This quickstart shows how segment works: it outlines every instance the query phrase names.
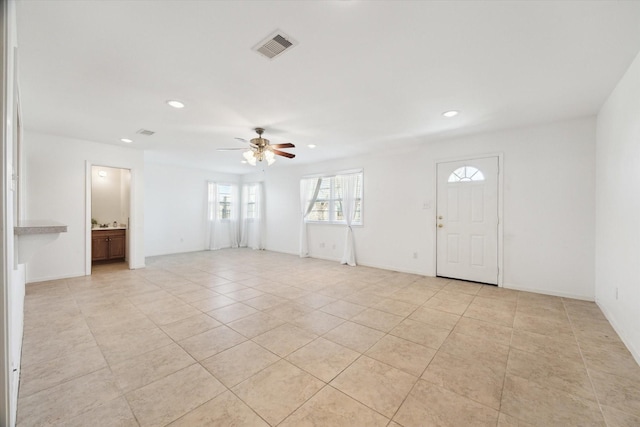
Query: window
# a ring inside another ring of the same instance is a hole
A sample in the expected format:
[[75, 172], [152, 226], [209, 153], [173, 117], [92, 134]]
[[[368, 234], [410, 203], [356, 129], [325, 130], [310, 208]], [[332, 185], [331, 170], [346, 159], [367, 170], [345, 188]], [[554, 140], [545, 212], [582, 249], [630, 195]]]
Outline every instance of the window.
[[217, 220], [227, 220], [231, 219], [232, 213], [232, 209], [234, 209], [232, 193], [232, 184], [218, 184], [211, 182], [208, 184], [209, 220], [219, 219]]
[[465, 166], [459, 168], [452, 172], [448, 179], [448, 182], [459, 182], [480, 181], [484, 181], [484, 176], [482, 172], [476, 168], [471, 166]]
[[257, 187], [259, 186], [255, 185], [246, 185], [244, 188], [246, 200], [246, 209], [245, 213], [247, 219], [255, 219], [258, 217], [257, 202]]
[[232, 201], [231, 194], [231, 185], [225, 184], [217, 184], [217, 197], [218, 205], [217, 210], [218, 218], [223, 220], [227, 220], [231, 218]]
[[[343, 185], [342, 178], [350, 174], [340, 174], [338, 175], [321, 177], [320, 185], [316, 199], [310, 212], [306, 218], [306, 222], [315, 222], [345, 224], [343, 212]], [[356, 198], [355, 211], [352, 224], [357, 225], [362, 225], [363, 178], [363, 173], [359, 172], [352, 175], [356, 175], [356, 185], [355, 192]], [[309, 185], [309, 191], [306, 196], [308, 201], [312, 200], [316, 189], [315, 187], [318, 177], [312, 178], [303, 178], [313, 182], [313, 185]]]

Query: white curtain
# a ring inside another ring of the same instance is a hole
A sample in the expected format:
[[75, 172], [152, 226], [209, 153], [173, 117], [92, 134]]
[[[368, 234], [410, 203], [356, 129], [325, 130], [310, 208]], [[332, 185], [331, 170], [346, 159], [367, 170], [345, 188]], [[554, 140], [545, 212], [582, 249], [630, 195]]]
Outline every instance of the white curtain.
[[239, 243], [238, 220], [238, 190], [236, 185], [231, 185], [231, 197], [229, 218], [220, 218], [219, 215], [218, 184], [214, 182], [209, 182], [207, 188], [207, 218], [206, 248], [210, 250], [216, 250], [228, 247], [238, 248]]
[[307, 237], [307, 229], [305, 220], [306, 218], [312, 210], [319, 193], [322, 178], [320, 177], [316, 179], [302, 179], [300, 183], [300, 205], [301, 209], [300, 232], [300, 246], [299, 253], [300, 257], [309, 257], [309, 253]]
[[337, 179], [341, 179], [342, 197], [342, 210], [346, 225], [346, 234], [344, 252], [341, 260], [341, 264], [347, 264], [350, 266], [356, 266], [354, 240], [352, 226], [353, 219], [356, 209], [357, 196], [356, 189], [358, 175], [354, 174], [338, 176]]
[[213, 182], [209, 182], [207, 186], [207, 201], [206, 224], [207, 228], [206, 239], [206, 248], [210, 250], [215, 250], [219, 249], [219, 245], [221, 240], [219, 234], [221, 226], [219, 227], [216, 220], [217, 214], [217, 185]]
[[[265, 218], [264, 187], [263, 182], [251, 184], [245, 184], [242, 189], [242, 199], [241, 222], [240, 232], [241, 236], [240, 243], [240, 247], [247, 247], [258, 250], [264, 250]], [[250, 191], [255, 189], [255, 198], [250, 201]], [[253, 209], [249, 209], [252, 202], [254, 205]]]
[[239, 212], [240, 208], [239, 197], [239, 189], [238, 185], [231, 185], [231, 204], [230, 208], [229, 217], [227, 221], [229, 238], [229, 246], [232, 248], [238, 248], [240, 243], [240, 233], [239, 229], [240, 223], [239, 221], [240, 217]]

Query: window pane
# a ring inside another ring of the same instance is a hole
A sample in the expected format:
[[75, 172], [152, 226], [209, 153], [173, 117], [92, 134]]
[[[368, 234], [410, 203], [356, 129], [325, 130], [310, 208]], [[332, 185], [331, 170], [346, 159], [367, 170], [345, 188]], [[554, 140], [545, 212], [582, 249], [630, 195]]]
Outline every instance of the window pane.
[[363, 200], [359, 199], [356, 202], [355, 211], [354, 216], [353, 223], [361, 223], [362, 221], [362, 214], [361, 209], [362, 201]]
[[247, 218], [250, 219], [255, 219], [256, 217], [255, 202], [248, 202], [247, 207]]
[[312, 221], [329, 221], [329, 202], [325, 200], [324, 201], [318, 200], [314, 203], [314, 207], [308, 216], [308, 219]]
[[465, 166], [459, 168], [452, 172], [448, 179], [448, 182], [459, 182], [480, 181], [484, 181], [484, 176], [482, 172], [476, 168], [472, 166]]
[[344, 221], [344, 216], [342, 206], [342, 200], [335, 200], [334, 203], [334, 217], [336, 221]]
[[[328, 221], [330, 220], [331, 178], [322, 178], [321, 181], [317, 197], [312, 209], [307, 218], [311, 221]], [[310, 186], [310, 187], [310, 193], [308, 197], [309, 201], [313, 197], [314, 185]], [[318, 181], [313, 178], [313, 182], [314, 184]]]
[[230, 219], [231, 215], [231, 207], [232, 202], [231, 197], [231, 185], [225, 184], [220, 184], [217, 186], [218, 190], [218, 219]]
[[331, 179], [329, 178], [323, 178], [321, 183], [320, 190], [319, 189], [317, 200], [329, 200], [331, 197]]
[[358, 174], [356, 180], [356, 191], [355, 193], [357, 198], [362, 198], [362, 179], [363, 175], [362, 174]]
[[343, 201], [343, 180], [341, 176], [337, 176], [332, 178], [334, 189], [332, 197], [333, 207], [333, 221], [344, 221], [343, 206], [342, 199]]
[[337, 199], [342, 199], [343, 197], [343, 180], [339, 176], [333, 178], [334, 182], [334, 198]]
[[306, 196], [306, 200], [311, 200], [313, 197], [317, 180], [316, 178], [305, 179], [309, 182], [307, 189], [308, 187], [308, 191]]
[[246, 191], [246, 219], [257, 219], [256, 195], [257, 189], [257, 185], [250, 185], [245, 187]]

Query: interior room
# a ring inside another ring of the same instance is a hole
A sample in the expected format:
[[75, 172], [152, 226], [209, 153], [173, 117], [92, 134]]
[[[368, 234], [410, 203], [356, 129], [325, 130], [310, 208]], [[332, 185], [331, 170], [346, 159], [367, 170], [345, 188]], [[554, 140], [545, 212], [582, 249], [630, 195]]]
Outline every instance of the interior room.
[[107, 263], [126, 262], [128, 252], [127, 225], [129, 221], [130, 191], [131, 174], [130, 170], [92, 165], [91, 170], [91, 239], [92, 243], [91, 252], [91, 259], [92, 265]]
[[640, 1], [307, 1], [8, 1], [2, 3], [3, 137], [2, 328], [0, 426], [194, 426], [198, 425], [317, 426], [640, 426], [640, 271], [640, 183], [636, 172], [640, 156]]

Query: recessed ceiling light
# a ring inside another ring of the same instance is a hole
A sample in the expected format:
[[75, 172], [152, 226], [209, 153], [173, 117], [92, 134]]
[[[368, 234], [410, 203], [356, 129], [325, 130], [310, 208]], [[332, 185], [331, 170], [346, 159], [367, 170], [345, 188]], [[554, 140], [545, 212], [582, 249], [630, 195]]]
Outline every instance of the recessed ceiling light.
[[447, 111], [441, 114], [444, 116], [450, 118], [455, 116], [459, 114], [459, 112], [455, 110], [449, 110], [451, 111]]
[[185, 104], [181, 102], [176, 100], [169, 100], [165, 102], [171, 107], [179, 109], [184, 108]]
[[241, 163], [243, 164], [247, 164], [247, 161], [246, 160], [242, 160]]
[[313, 149], [317, 147], [316, 146], [315, 144], [309, 144], [308, 147], [309, 148]]
[[131, 139], [125, 138], [121, 138], [120, 140], [125, 143], [132, 143], [133, 141]]

